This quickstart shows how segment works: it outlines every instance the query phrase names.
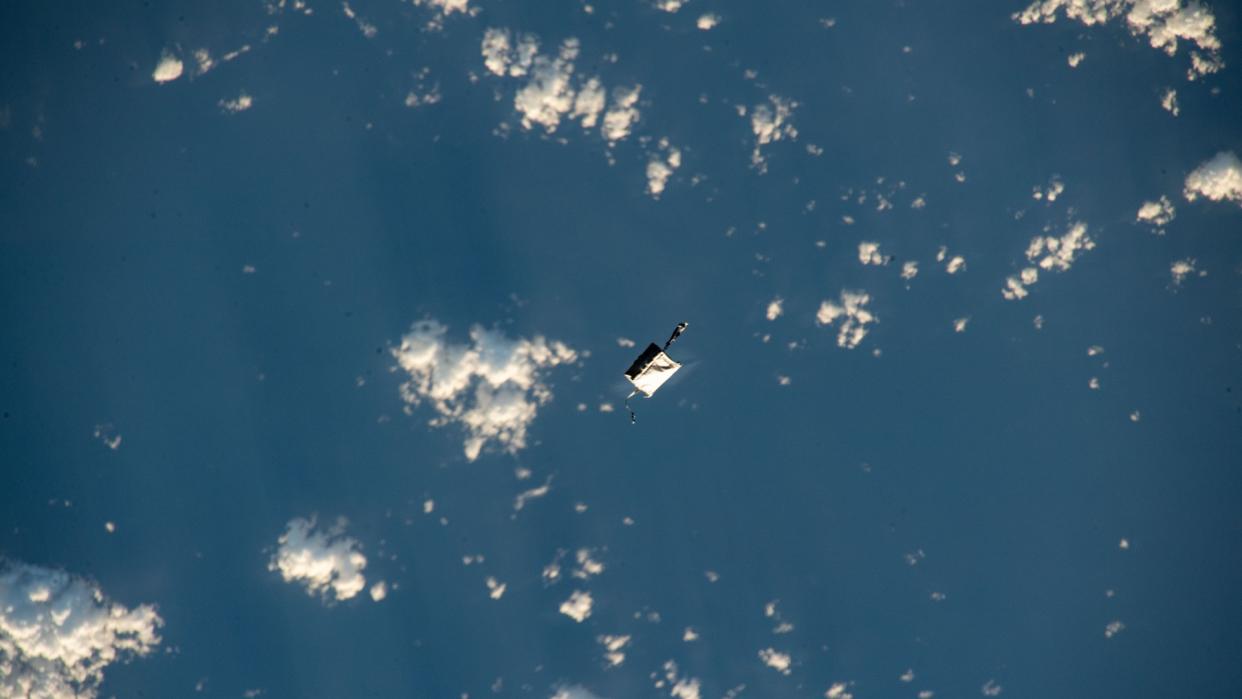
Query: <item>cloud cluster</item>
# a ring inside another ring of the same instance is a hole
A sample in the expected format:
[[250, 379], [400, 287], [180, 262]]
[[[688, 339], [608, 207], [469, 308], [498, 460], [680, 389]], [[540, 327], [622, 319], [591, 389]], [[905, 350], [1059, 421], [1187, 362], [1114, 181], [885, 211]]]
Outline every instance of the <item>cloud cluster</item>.
[[1228, 201], [1242, 205], [1242, 163], [1233, 151], [1223, 151], [1201, 164], [1186, 177], [1184, 185], [1184, 195], [1188, 201], [1194, 201], [1201, 196], [1214, 201]]
[[793, 112], [799, 104], [774, 94], [769, 96], [768, 101], [754, 106], [750, 111], [752, 129], [756, 140], [751, 159], [752, 164], [762, 175], [767, 169], [766, 159], [762, 152], [762, 148], [772, 143], [787, 139], [796, 140], [798, 133], [791, 120]]
[[480, 45], [485, 67], [494, 75], [519, 79], [524, 82], [514, 95], [514, 105], [524, 129], [531, 130], [538, 126], [548, 134], [555, 133], [563, 120], [578, 121], [583, 128], [588, 130], [599, 126], [601, 135], [609, 144], [625, 139], [641, 115], [637, 107], [642, 85], [613, 88], [610, 99], [598, 76], [583, 78], [577, 75], [575, 63], [580, 53], [580, 42], [573, 36], [563, 41], [555, 54], [540, 53], [539, 39], [531, 34], [514, 34], [507, 29], [488, 28]]
[[867, 308], [871, 297], [865, 292], [859, 291], [841, 290], [839, 297], [840, 304], [829, 300], [823, 300], [816, 316], [817, 323], [821, 325], [831, 325], [839, 321], [837, 343], [839, 347], [850, 349], [856, 348], [869, 332], [868, 326], [879, 320]]
[[1138, 210], [1136, 216], [1136, 221], [1151, 226], [1154, 232], [1164, 234], [1163, 228], [1174, 220], [1177, 211], [1167, 196], [1161, 196], [1157, 201], [1145, 201]]
[[157, 632], [163, 621], [152, 605], [140, 605], [132, 610], [107, 599], [97, 585], [63, 572], [21, 563], [7, 563], [0, 566], [0, 696], [46, 699], [94, 699], [107, 666], [115, 662], [149, 654], [161, 641]]
[[647, 165], [646, 172], [648, 182], [647, 193], [657, 200], [665, 189], [668, 180], [681, 164], [681, 151], [671, 145], [666, 138], [659, 141], [658, 152], [651, 155]]
[[515, 453], [525, 448], [527, 431], [537, 415], [538, 407], [548, 402], [553, 395], [542, 379], [549, 368], [577, 360], [577, 352], [559, 341], [549, 342], [542, 337], [510, 339], [501, 332], [476, 326], [470, 330], [470, 344], [451, 344], [446, 339], [447, 328], [434, 319], [416, 323], [391, 352], [409, 378], [399, 389], [409, 411], [426, 400], [439, 415], [430, 422], [435, 427], [456, 423], [465, 429], [464, 453], [468, 460], [474, 461], [488, 442], [497, 442], [506, 452]]
[[364, 590], [366, 582], [363, 573], [367, 563], [365, 556], [358, 550], [358, 541], [344, 535], [345, 519], [338, 520], [337, 524], [326, 531], [316, 531], [315, 519], [296, 518], [288, 522], [286, 532], [279, 537], [277, 550], [269, 562], [268, 570], [280, 572], [283, 581], [304, 584], [309, 595], [319, 596], [325, 600], [348, 600]]
[[1013, 14], [1012, 18], [1021, 24], [1054, 23], [1060, 14], [1089, 26], [1106, 23], [1123, 15], [1128, 28], [1134, 35], [1145, 37], [1153, 48], [1162, 50], [1170, 56], [1176, 55], [1179, 41], [1184, 40], [1193, 44], [1197, 48], [1190, 52], [1191, 64], [1186, 77], [1191, 80], [1217, 71], [1225, 66], [1220, 56], [1221, 44], [1215, 33], [1215, 19], [1211, 11], [1196, 0], [1036, 0], [1023, 10]]
[[1082, 222], [1075, 222], [1065, 234], [1059, 237], [1053, 236], [1035, 236], [1031, 241], [1026, 252], [1026, 257], [1034, 266], [1025, 267], [1017, 276], [1009, 276], [1001, 293], [1006, 300], [1019, 300], [1029, 295], [1028, 288], [1039, 280], [1039, 270], [1061, 272], [1069, 270], [1083, 251], [1095, 248], [1095, 243], [1087, 233], [1087, 225]]

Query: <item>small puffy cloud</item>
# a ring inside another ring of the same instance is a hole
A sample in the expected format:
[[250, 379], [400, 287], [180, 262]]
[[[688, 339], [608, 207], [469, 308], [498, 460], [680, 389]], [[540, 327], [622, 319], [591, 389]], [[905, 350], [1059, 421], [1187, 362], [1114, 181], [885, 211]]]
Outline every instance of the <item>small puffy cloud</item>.
[[472, 9], [469, 4], [469, 0], [413, 0], [414, 6], [426, 6], [433, 9], [443, 16], [451, 15], [456, 12], [464, 14], [472, 14]]
[[166, 50], [163, 53], [152, 74], [153, 81], [160, 84], [173, 81], [181, 77], [184, 71], [184, 65], [182, 61], [172, 53]]
[[498, 600], [502, 598], [507, 588], [507, 584], [500, 582], [495, 578], [490, 576], [486, 578], [485, 583], [489, 591], [489, 597], [494, 600]]
[[570, 597], [561, 604], [559, 608], [560, 613], [564, 614], [572, 619], [576, 622], [580, 623], [591, 615], [593, 604], [593, 599], [590, 592], [576, 590], [571, 593]]
[[1085, 52], [1077, 52], [1067, 57], [1067, 62], [1070, 68], [1075, 68], [1079, 66], [1086, 56]]
[[521, 511], [526, 505], [531, 500], [544, 497], [550, 490], [550, 486], [552, 479], [550, 475], [546, 480], [543, 485], [526, 490], [515, 496], [513, 506], [514, 511]]
[[765, 648], [758, 652], [759, 658], [764, 664], [782, 674], [790, 675], [792, 662], [790, 655], [777, 651], [772, 648]]
[[1136, 215], [1136, 221], [1150, 226], [1157, 232], [1163, 234], [1163, 228], [1174, 220], [1176, 212], [1175, 208], [1167, 196], [1161, 196], [1157, 201], [1145, 201], [1139, 208]]
[[325, 531], [317, 531], [315, 519], [295, 518], [288, 523], [286, 532], [279, 537], [277, 550], [269, 562], [268, 570], [280, 572], [283, 581], [305, 585], [309, 595], [322, 597], [325, 601], [351, 599], [363, 590], [366, 582], [363, 573], [367, 563], [365, 556], [360, 551], [356, 540], [343, 534], [346, 520], [342, 519]]
[[1201, 164], [1186, 177], [1184, 185], [1184, 196], [1189, 201], [1194, 201], [1201, 196], [1214, 201], [1228, 201], [1242, 205], [1242, 163], [1233, 151], [1222, 151], [1211, 159]]
[[945, 269], [947, 273], [953, 275], [966, 268], [965, 258], [959, 255], [951, 258], [946, 262]]
[[670, 13], [676, 13], [688, 0], [654, 0], [653, 4], [658, 9]]
[[[636, 106], [638, 102], [641, 89], [641, 84], [630, 87], [618, 87], [613, 90], [610, 108], [605, 112], [601, 132], [610, 145], [629, 136], [633, 125], [640, 117], [640, 113]], [[677, 163], [681, 163], [678, 155]]]
[[647, 164], [646, 173], [648, 184], [647, 191], [653, 198], [658, 199], [663, 192], [670, 177], [681, 166], [681, 152], [676, 148], [671, 146], [667, 139], [661, 139], [659, 146], [659, 151], [651, 156]]
[[871, 297], [864, 291], [841, 290], [838, 303], [827, 299], [822, 302], [816, 316], [817, 323], [821, 325], [831, 325], [839, 321], [837, 343], [839, 347], [850, 349], [856, 348], [869, 332], [869, 326], [879, 320], [867, 308]]
[[714, 13], [707, 13], [700, 16], [697, 20], [696, 24], [697, 28], [703, 31], [709, 31], [718, 25], [721, 21], [721, 17]]
[[798, 133], [791, 120], [794, 109], [798, 106], [797, 102], [773, 94], [769, 96], [768, 101], [754, 106], [750, 111], [752, 129], [756, 140], [751, 159], [752, 165], [761, 173], [766, 172], [766, 159], [762, 152], [762, 148], [772, 143], [784, 140], [796, 140]]
[[494, 75], [521, 79], [525, 82], [514, 94], [514, 108], [519, 113], [522, 127], [528, 131], [540, 126], [546, 134], [554, 134], [564, 120], [578, 121], [584, 129], [600, 128], [601, 136], [611, 145], [628, 137], [641, 115], [637, 107], [642, 85], [613, 88], [609, 104], [606, 91], [598, 77], [582, 78], [576, 74], [576, 62], [580, 53], [580, 42], [572, 37], [563, 40], [555, 55], [539, 53], [539, 39], [529, 34], [515, 35], [507, 29], [488, 28], [480, 45], [485, 67]]
[[570, 685], [558, 687], [549, 699], [602, 699], [581, 685]]
[[1220, 55], [1221, 44], [1215, 33], [1215, 18], [1210, 10], [1195, 0], [1034, 0], [1027, 8], [1012, 15], [1013, 20], [1022, 24], [1054, 23], [1060, 14], [1089, 26], [1105, 23], [1122, 16], [1132, 34], [1146, 38], [1151, 47], [1162, 50], [1170, 56], [1176, 55], [1179, 41], [1185, 41], [1196, 46], [1190, 53], [1191, 64], [1186, 77], [1192, 80], [1225, 67]]
[[408, 409], [428, 401], [439, 416], [431, 421], [432, 427], [458, 423], [467, 433], [463, 446], [467, 460], [474, 461], [488, 442], [497, 442], [506, 452], [515, 453], [526, 447], [526, 432], [537, 415], [538, 407], [552, 399], [552, 392], [544, 382], [544, 375], [550, 368], [575, 361], [578, 357], [575, 351], [559, 341], [547, 341], [543, 337], [510, 339], [501, 332], [476, 326], [470, 330], [470, 344], [452, 344], [446, 340], [447, 328], [434, 320], [416, 322], [391, 353], [409, 378], [399, 389]]
[[672, 660], [668, 660], [663, 665], [664, 677], [656, 683], [657, 688], [668, 687], [670, 696], [676, 699], [701, 699], [701, 687], [699, 679], [680, 675], [677, 664]]
[[1193, 257], [1175, 261], [1170, 265], [1170, 272], [1173, 286], [1179, 286], [1186, 277], [1196, 271], [1196, 261]]
[[783, 300], [778, 297], [771, 300], [767, 306], [765, 315], [768, 321], [773, 321], [779, 318], [783, 313]]
[[848, 684], [841, 682], [836, 682], [831, 685], [825, 693], [826, 699], [853, 699], [853, 694], [848, 691]]
[[370, 589], [369, 593], [373, 601], [378, 602], [383, 600], [387, 597], [388, 591], [388, 586], [386, 582], [381, 580], [373, 584]]
[[968, 317], [964, 317], [958, 318], [953, 321], [954, 332], [961, 333], [965, 331], [969, 322], [970, 318]]
[[[1019, 300], [1024, 298], [1029, 295], [1028, 287], [1038, 281], [1038, 269], [1031, 267], [1027, 267], [1022, 270], [1019, 276], [1009, 276], [1006, 280], [1006, 285], [1002, 290], [1003, 297], [1007, 300]], [[1037, 322], [1036, 327], [1040, 327], [1041, 322]]]
[[1175, 117], [1179, 116], [1180, 109], [1176, 90], [1170, 87], [1165, 90], [1161, 97], [1160, 102], [1162, 108], [1167, 111]]
[[1061, 272], [1069, 269], [1082, 252], [1093, 249], [1096, 243], [1087, 235], [1087, 225], [1082, 222], [1075, 222], [1065, 234], [1059, 237], [1051, 236], [1034, 236], [1025, 254], [1029, 260], [1045, 270]]
[[230, 114], [235, 114], [250, 109], [253, 105], [253, 98], [245, 92], [241, 92], [237, 98], [229, 100], [222, 99], [218, 103], [219, 108], [223, 111]]
[[122, 437], [115, 429], [113, 425], [109, 423], [99, 424], [94, 427], [93, 436], [111, 450], [118, 450], [122, 443]]
[[901, 279], [910, 280], [917, 276], [918, 272], [918, 261], [907, 261], [903, 263], [901, 273]]
[[993, 679], [989, 679], [981, 688], [981, 693], [985, 696], [995, 697], [1000, 695], [1004, 688]]
[[858, 257], [860, 262], [864, 265], [883, 265], [887, 263], [880, 251], [880, 247], [879, 243], [870, 241], [864, 241], [859, 243], [858, 248]]
[[1032, 197], [1037, 200], [1042, 200], [1050, 203], [1055, 201], [1065, 190], [1065, 186], [1062, 180], [1058, 176], [1054, 175], [1050, 180], [1048, 185], [1043, 188], [1037, 186], [1033, 188]]
[[108, 665], [131, 658], [146, 656], [161, 642], [158, 631], [164, 622], [152, 605], [140, 605], [132, 609], [109, 600], [95, 584], [64, 572], [16, 562], [0, 563], [0, 696], [42, 699], [95, 699]]
[[597, 637], [597, 641], [605, 650], [604, 656], [609, 666], [614, 667], [619, 666], [625, 661], [625, 657], [624, 649], [631, 643], [631, 636], [627, 635], [602, 635]]
[[585, 580], [602, 573], [605, 569], [604, 565], [592, 557], [592, 550], [587, 548], [579, 548], [575, 556], [578, 566], [572, 573], [573, 577]]
[[342, 10], [346, 17], [354, 21], [359, 29], [367, 39], [372, 39], [377, 35], [378, 31], [377, 27], [357, 14], [352, 8], [348, 1], [342, 3]]

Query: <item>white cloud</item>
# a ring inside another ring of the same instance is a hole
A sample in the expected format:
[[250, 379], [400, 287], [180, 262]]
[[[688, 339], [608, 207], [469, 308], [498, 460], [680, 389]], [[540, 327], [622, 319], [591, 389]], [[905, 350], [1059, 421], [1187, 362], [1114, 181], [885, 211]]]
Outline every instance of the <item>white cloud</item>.
[[783, 300], [778, 297], [770, 301], [766, 309], [766, 317], [768, 321], [773, 321], [779, 318], [783, 313]]
[[225, 112], [231, 114], [235, 114], [250, 109], [253, 105], [253, 98], [245, 92], [241, 92], [236, 99], [228, 100], [223, 99], [218, 102], [218, 107]]
[[602, 635], [597, 637], [597, 641], [600, 645], [604, 646], [605, 652], [604, 656], [610, 667], [620, 666], [624, 661], [626, 656], [623, 650], [631, 643], [631, 636], [627, 635]]
[[559, 341], [549, 342], [541, 336], [511, 340], [500, 331], [474, 326], [470, 332], [471, 344], [457, 346], [446, 341], [447, 328], [433, 319], [416, 322], [391, 353], [410, 378], [399, 389], [408, 409], [427, 400], [439, 415], [429, 423], [436, 427], [457, 423], [467, 432], [463, 446], [466, 458], [473, 462], [488, 442], [495, 441], [507, 452], [515, 453], [526, 447], [526, 432], [537, 415], [538, 407], [552, 399], [552, 393], [543, 380], [547, 369], [577, 360], [576, 352]]
[[1065, 234], [1060, 237], [1048, 236], [1034, 236], [1025, 254], [1029, 260], [1045, 270], [1062, 272], [1068, 270], [1083, 251], [1092, 250], [1096, 243], [1087, 235], [1087, 225], [1082, 222], [1075, 222]]
[[903, 263], [901, 273], [901, 278], [907, 280], [913, 279], [918, 273], [918, 261], [907, 261]]
[[653, 198], [658, 199], [663, 192], [669, 178], [681, 165], [681, 151], [670, 145], [667, 139], [661, 139], [659, 146], [660, 152], [653, 154], [648, 161], [646, 172], [648, 183], [647, 191]]
[[342, 3], [342, 9], [346, 17], [354, 21], [360, 30], [367, 39], [372, 39], [377, 35], [378, 31], [374, 24], [370, 23], [355, 12], [347, 1]]
[[691, 642], [698, 640], [699, 636], [698, 632], [692, 627], [686, 627], [683, 632], [683, 636], [682, 638], [683, 642]]
[[838, 346], [849, 349], [856, 348], [869, 332], [868, 326], [879, 320], [866, 307], [871, 300], [867, 292], [842, 290], [839, 296], [840, 304], [825, 299], [821, 304], [816, 317], [817, 323], [821, 325], [830, 325], [840, 320], [837, 341]]
[[751, 110], [751, 124], [756, 140], [751, 159], [752, 165], [761, 173], [766, 172], [766, 159], [761, 151], [764, 146], [787, 139], [796, 140], [798, 133], [791, 121], [793, 112], [799, 104], [774, 94], [769, 96], [768, 102], [755, 105]]
[[184, 65], [182, 61], [166, 49], [163, 53], [152, 74], [152, 78], [155, 82], [160, 84], [173, 81], [181, 77], [184, 71]]
[[656, 683], [657, 688], [668, 686], [670, 695], [676, 699], [701, 699], [701, 690], [699, 678], [688, 677], [679, 675], [678, 666], [673, 660], [667, 660], [663, 667], [665, 672], [664, 678]]
[[413, 0], [414, 6], [428, 6], [438, 11], [440, 15], [445, 16], [458, 12], [465, 14], [472, 14], [472, 9], [469, 5], [469, 0]]
[[958, 318], [953, 321], [953, 325], [955, 332], [960, 333], [964, 332], [966, 329], [970, 319], [970, 317], [966, 317]]
[[278, 538], [278, 549], [267, 565], [270, 571], [279, 571], [284, 581], [304, 584], [310, 596], [319, 596], [325, 600], [346, 600], [354, 597], [365, 588], [365, 578], [362, 572], [367, 564], [366, 558], [358, 549], [358, 541], [343, 534], [346, 522], [343, 518], [326, 531], [315, 531], [315, 519], [295, 518], [288, 522], [287, 531]]
[[1162, 196], [1156, 201], [1145, 201], [1138, 210], [1136, 216], [1136, 221], [1147, 224], [1153, 228], [1155, 232], [1163, 234], [1163, 228], [1174, 220], [1176, 213], [1175, 208], [1167, 196]]
[[378, 602], [383, 600], [386, 598], [388, 591], [388, 586], [386, 582], [381, 580], [373, 584], [370, 589], [369, 593], [373, 601]]
[[1106, 638], [1112, 638], [1121, 632], [1125, 627], [1124, 623], [1118, 620], [1113, 621], [1108, 623], [1105, 628], [1104, 634]]
[[847, 691], [848, 685], [842, 682], [836, 682], [829, 687], [825, 694], [826, 699], [853, 699], [853, 694]]
[[858, 257], [860, 262], [864, 265], [883, 265], [887, 263], [880, 251], [879, 243], [870, 241], [864, 241], [859, 243], [858, 248]]
[[543, 485], [529, 489], [520, 493], [514, 498], [513, 509], [520, 512], [530, 500], [543, 497], [550, 491], [550, 484], [553, 476], [549, 476], [546, 480]]
[[485, 583], [489, 591], [489, 597], [494, 600], [498, 600], [502, 598], [507, 588], [507, 584], [498, 581], [496, 578], [490, 576], [486, 578]]
[[573, 577], [585, 580], [598, 575], [605, 571], [605, 565], [592, 558], [592, 553], [591, 549], [585, 548], [579, 548], [576, 553], [576, 560], [579, 566], [571, 573]]
[[714, 13], [707, 13], [700, 16], [697, 20], [696, 24], [697, 28], [703, 31], [709, 31], [718, 25], [721, 21], [721, 17]]
[[653, 4], [658, 9], [670, 13], [674, 13], [680, 10], [687, 0], [654, 0]]
[[999, 696], [1004, 688], [993, 679], [989, 679], [981, 688], [981, 693], [985, 696]]
[[606, 92], [598, 77], [577, 77], [575, 63], [580, 53], [580, 42], [572, 37], [565, 39], [554, 56], [539, 53], [539, 39], [529, 34], [515, 35], [507, 29], [488, 28], [480, 45], [485, 66], [493, 75], [525, 79], [514, 95], [514, 107], [520, 116], [523, 128], [529, 130], [539, 126], [548, 134], [555, 133], [563, 120], [578, 121], [585, 130], [600, 127], [601, 136], [611, 145], [629, 136], [641, 114], [637, 107], [642, 85], [613, 88], [611, 95], [611, 105], [605, 110]]
[[[1007, 300], [1019, 300], [1029, 295], [1028, 286], [1032, 285], [1038, 281], [1038, 269], [1031, 267], [1027, 267], [1020, 272], [1020, 276], [1009, 276], [1006, 280], [1006, 287], [1002, 289], [1002, 295]], [[1035, 325], [1038, 329], [1039, 324]]]
[[110, 449], [115, 451], [122, 445], [122, 437], [115, 429], [113, 425], [109, 423], [99, 424], [94, 427], [93, 436]]
[[1170, 270], [1173, 286], [1179, 286], [1186, 276], [1190, 275], [1196, 271], [1196, 261], [1193, 257], [1175, 261], [1171, 265]]
[[1065, 186], [1062, 180], [1058, 176], [1053, 175], [1046, 188], [1034, 187], [1032, 197], [1037, 200], [1044, 200], [1050, 203], [1055, 201], [1065, 190]]
[[1180, 109], [1176, 90], [1170, 87], [1165, 90], [1161, 97], [1160, 103], [1161, 107], [1176, 117], [1180, 115]]
[[966, 268], [964, 257], [960, 256], [955, 256], [949, 259], [945, 267], [947, 273], [953, 275]]
[[759, 651], [758, 655], [760, 659], [764, 664], [782, 674], [788, 675], [791, 671], [791, 658], [788, 654], [777, 651], [772, 648], [767, 648]]
[[550, 699], [602, 699], [581, 685], [571, 685], [558, 687]]
[[1067, 57], [1067, 62], [1070, 68], [1075, 68], [1079, 66], [1086, 56], [1085, 52], [1077, 52]]
[[593, 599], [590, 592], [576, 590], [571, 593], [569, 598], [560, 605], [559, 612], [569, 617], [580, 623], [591, 615], [593, 603]]
[[613, 89], [611, 105], [605, 113], [601, 130], [603, 137], [611, 144], [624, 139], [630, 134], [633, 124], [640, 118], [640, 113], [636, 106], [641, 92], [641, 84], [630, 87], [618, 87]]
[[1209, 160], [1200, 165], [1185, 178], [1184, 195], [1188, 201], [1194, 201], [1200, 196], [1215, 201], [1229, 201], [1242, 205], [1242, 163], [1233, 151], [1222, 151]]
[[163, 621], [152, 605], [140, 605], [132, 609], [109, 600], [95, 584], [64, 572], [16, 562], [0, 565], [0, 696], [40, 699], [94, 699], [109, 664], [147, 655], [162, 641], [157, 632]]
[[1127, 26], [1134, 35], [1146, 37], [1151, 47], [1162, 50], [1170, 56], [1176, 55], [1179, 39], [1189, 42], [1198, 47], [1190, 52], [1191, 64], [1186, 76], [1191, 80], [1219, 70], [1225, 66], [1220, 56], [1221, 44], [1215, 33], [1215, 18], [1209, 9], [1195, 0], [1035, 0], [1025, 10], [1013, 14], [1012, 18], [1021, 24], [1054, 23], [1061, 13], [1088, 26], [1102, 24], [1124, 15]]

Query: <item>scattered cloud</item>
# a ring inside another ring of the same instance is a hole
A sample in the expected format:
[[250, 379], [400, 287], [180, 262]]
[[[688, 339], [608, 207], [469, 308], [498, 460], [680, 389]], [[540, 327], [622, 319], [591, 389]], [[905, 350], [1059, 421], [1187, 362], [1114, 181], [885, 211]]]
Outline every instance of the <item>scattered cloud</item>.
[[768, 101], [754, 106], [750, 111], [752, 129], [756, 139], [750, 162], [762, 175], [767, 169], [766, 157], [762, 154], [762, 148], [772, 143], [784, 140], [797, 140], [798, 131], [791, 121], [793, 112], [798, 107], [798, 103], [773, 94], [769, 96]]
[[1012, 14], [1013, 20], [1025, 25], [1040, 23], [1049, 24], [1055, 22], [1060, 14], [1089, 26], [1106, 23], [1123, 15], [1127, 26], [1134, 36], [1145, 37], [1152, 48], [1163, 50], [1169, 56], [1176, 56], [1179, 41], [1184, 40], [1196, 46], [1190, 52], [1191, 65], [1186, 76], [1190, 81], [1225, 67], [1220, 55], [1221, 44], [1215, 33], [1215, 19], [1210, 10], [1195, 0], [1034, 0], [1025, 10]]
[[163, 53], [152, 74], [152, 78], [154, 82], [161, 84], [173, 81], [181, 77], [184, 71], [184, 63], [167, 49]]
[[829, 300], [822, 301], [816, 316], [817, 323], [821, 325], [831, 325], [839, 321], [837, 343], [839, 347], [850, 349], [856, 348], [869, 332], [868, 326], [879, 321], [867, 308], [871, 298], [866, 292], [860, 291], [842, 290], [839, 295], [840, 304]]
[[122, 436], [117, 432], [112, 424], [108, 423], [98, 424], [94, 427], [93, 436], [111, 450], [115, 451], [122, 445]]
[[489, 591], [489, 597], [494, 600], [498, 600], [502, 598], [507, 588], [507, 584], [498, 581], [496, 578], [490, 576], [486, 578], [485, 583]]
[[792, 661], [790, 655], [775, 650], [769, 647], [758, 651], [758, 657], [764, 664], [782, 674], [787, 675], [791, 674], [791, 667]]
[[144, 604], [131, 609], [108, 599], [95, 583], [63, 572], [17, 562], [0, 563], [0, 696], [48, 699], [95, 699], [108, 665], [131, 658], [146, 656], [162, 642], [157, 631], [164, 624], [154, 606]]
[[1085, 52], [1077, 52], [1066, 57], [1069, 67], [1074, 68], [1078, 67], [1086, 57]]
[[708, 31], [716, 27], [720, 23], [721, 18], [718, 14], [712, 13], [707, 13], [700, 16], [697, 20], [696, 24], [697, 28], [703, 31]]
[[601, 698], [581, 685], [570, 685], [558, 687], [550, 699], [601, 699]]
[[1175, 117], [1179, 116], [1180, 110], [1178, 99], [1177, 92], [1174, 88], [1168, 87], [1161, 96], [1160, 103], [1162, 108], [1167, 111]]
[[919, 270], [917, 261], [907, 261], [903, 263], [901, 273], [901, 278], [908, 281], [917, 276]]
[[637, 106], [641, 92], [641, 85], [613, 88], [610, 104], [605, 89], [597, 76], [583, 79], [576, 75], [576, 63], [580, 52], [580, 44], [577, 38], [571, 37], [563, 40], [555, 55], [541, 54], [538, 38], [530, 34], [515, 35], [507, 29], [488, 28], [480, 45], [485, 67], [494, 75], [522, 79], [524, 84], [516, 91], [513, 103], [524, 129], [531, 130], [540, 126], [546, 134], [555, 133], [563, 119], [577, 120], [584, 129], [600, 128], [601, 136], [611, 145], [628, 137], [640, 116]]
[[590, 616], [592, 612], [593, 603], [593, 599], [589, 591], [584, 591], [576, 590], [571, 593], [570, 597], [561, 604], [559, 608], [559, 612], [571, 618], [576, 622], [580, 623]]
[[672, 660], [668, 660], [663, 665], [664, 677], [656, 681], [656, 688], [668, 688], [670, 696], [676, 699], [701, 699], [701, 688], [699, 679], [680, 675], [677, 664]]
[[966, 265], [964, 257], [959, 255], [951, 258], [946, 262], [945, 269], [947, 273], [953, 275], [965, 269]]
[[605, 651], [604, 656], [610, 667], [616, 667], [622, 665], [626, 656], [623, 651], [631, 643], [631, 636], [627, 635], [601, 635], [597, 637], [597, 642], [604, 647]]
[[1150, 226], [1158, 234], [1164, 234], [1164, 227], [1174, 220], [1176, 213], [1175, 208], [1167, 196], [1161, 196], [1157, 201], [1145, 201], [1139, 208], [1136, 215], [1136, 221]]
[[765, 315], [767, 320], [773, 321], [779, 318], [783, 313], [783, 300], [779, 297], [775, 297], [767, 306]]
[[223, 99], [218, 102], [218, 105], [221, 110], [229, 114], [236, 114], [250, 109], [253, 105], [253, 98], [248, 94], [243, 91], [236, 98], [229, 100]]
[[825, 694], [826, 699], [853, 699], [853, 694], [848, 691], [848, 684], [841, 682], [836, 682], [829, 687]]
[[1201, 196], [1214, 201], [1229, 201], [1242, 205], [1242, 163], [1233, 151], [1223, 151], [1201, 164], [1186, 177], [1184, 187], [1184, 196], [1189, 201], [1194, 201]]
[[571, 574], [574, 578], [585, 579], [601, 574], [606, 569], [603, 564], [592, 558], [592, 550], [587, 548], [579, 548], [575, 556], [578, 566]]
[[886, 258], [881, 254], [879, 243], [870, 241], [864, 241], [859, 243], [858, 248], [858, 257], [860, 262], [864, 265], [883, 265], [887, 264]]
[[446, 339], [447, 327], [432, 319], [417, 322], [391, 352], [409, 378], [399, 389], [408, 411], [427, 400], [439, 416], [430, 422], [434, 428], [454, 423], [465, 429], [464, 453], [469, 461], [474, 461], [488, 442], [497, 442], [506, 452], [515, 453], [525, 448], [527, 431], [537, 415], [538, 407], [552, 399], [552, 392], [544, 382], [544, 375], [549, 368], [576, 361], [577, 353], [560, 341], [546, 341], [543, 337], [511, 339], [498, 330], [488, 330], [476, 325], [470, 331], [470, 343], [463, 345], [450, 344]]
[[1183, 280], [1188, 276], [1196, 272], [1196, 261], [1193, 257], [1175, 261], [1171, 264], [1170, 270], [1173, 286], [1180, 286]]
[[688, 0], [653, 0], [653, 4], [658, 9], [670, 13], [676, 13]]
[[953, 321], [953, 325], [955, 332], [960, 333], [965, 331], [969, 322], [970, 318], [969, 316], [966, 317], [958, 318]]
[[681, 154], [680, 150], [670, 145], [667, 139], [661, 139], [659, 143], [659, 151], [651, 155], [647, 163], [646, 173], [648, 184], [647, 193], [657, 200], [665, 189], [668, 180], [681, 164]]
[[526, 490], [515, 496], [513, 506], [514, 511], [521, 511], [530, 500], [544, 497], [550, 490], [550, 485], [552, 480], [552, 476], [548, 476], [543, 485]]
[[369, 593], [373, 601], [378, 602], [383, 600], [387, 597], [388, 591], [388, 586], [386, 582], [381, 580], [373, 584], [370, 589]]
[[285, 582], [304, 584], [310, 596], [318, 596], [326, 601], [351, 599], [365, 588], [365, 578], [363, 574], [367, 561], [355, 539], [344, 535], [346, 522], [343, 518], [325, 531], [316, 531], [316, 520], [298, 517], [288, 521], [286, 532], [279, 537], [277, 551], [268, 564], [269, 571], [278, 571]]
[[1037, 200], [1042, 200], [1050, 203], [1055, 201], [1065, 190], [1065, 186], [1062, 180], [1057, 175], [1053, 175], [1050, 180], [1047, 186], [1042, 188], [1038, 186], [1033, 188], [1032, 197]]
[[985, 696], [992, 696], [990, 697], [999, 696], [1002, 692], [1004, 688], [993, 679], [989, 679], [981, 688], [981, 693]]
[[378, 30], [376, 26], [360, 16], [353, 10], [348, 1], [342, 3], [342, 10], [346, 17], [354, 21], [365, 38], [372, 39], [378, 34]]

